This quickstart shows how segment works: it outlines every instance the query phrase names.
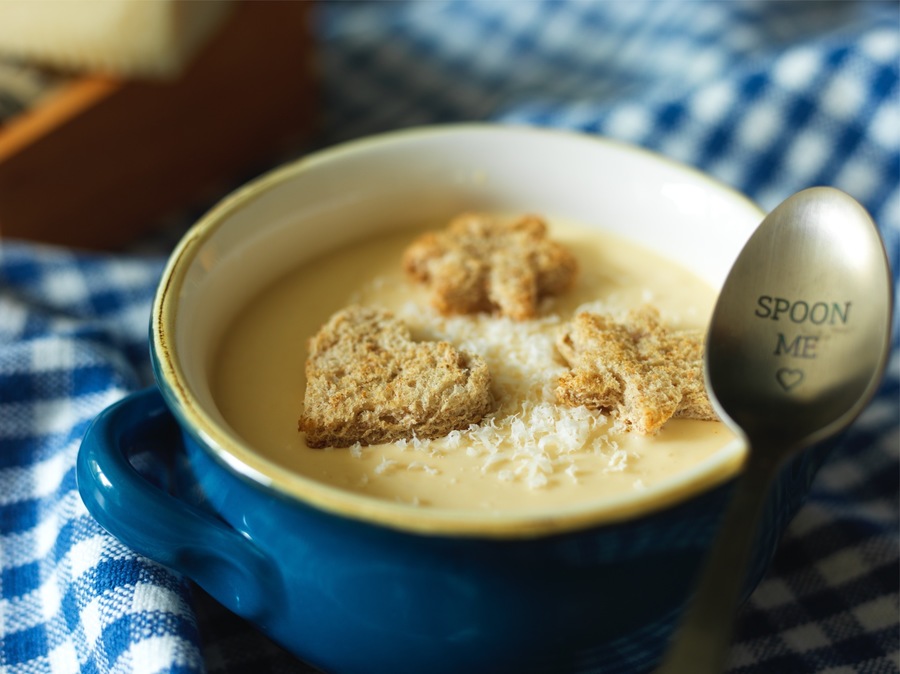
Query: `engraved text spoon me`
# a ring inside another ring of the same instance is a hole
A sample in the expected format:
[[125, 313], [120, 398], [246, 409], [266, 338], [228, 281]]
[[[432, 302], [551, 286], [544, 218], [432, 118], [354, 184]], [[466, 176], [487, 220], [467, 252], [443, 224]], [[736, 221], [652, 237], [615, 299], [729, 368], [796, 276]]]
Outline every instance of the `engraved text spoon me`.
[[740, 253], [723, 286], [712, 317], [706, 343], [705, 368], [707, 388], [718, 415], [745, 439], [749, 453], [693, 598], [658, 673], [671, 674], [718, 674], [725, 669], [731, 642], [733, 620], [747, 569], [747, 562], [767, 493], [781, 465], [790, 455], [846, 428], [871, 399], [882, 377], [889, 351], [892, 284], [884, 249], [872, 219], [856, 201], [837, 189], [819, 187], [804, 190], [787, 199], [765, 218]]

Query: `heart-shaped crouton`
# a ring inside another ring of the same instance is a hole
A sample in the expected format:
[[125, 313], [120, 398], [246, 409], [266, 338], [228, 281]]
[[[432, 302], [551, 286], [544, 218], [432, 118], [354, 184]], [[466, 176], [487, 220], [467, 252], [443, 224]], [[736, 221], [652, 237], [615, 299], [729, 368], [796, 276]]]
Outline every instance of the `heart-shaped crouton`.
[[672, 416], [712, 421], [717, 419], [706, 393], [702, 370], [703, 350], [703, 334], [699, 331], [672, 331], [661, 325], [658, 310], [648, 306], [632, 311], [622, 323], [609, 315], [580, 312], [557, 341], [558, 350], [572, 369], [560, 378], [556, 391], [558, 400], [568, 405], [615, 411], [622, 426], [643, 435], [654, 435]]
[[346, 447], [357, 443], [368, 445], [414, 438], [437, 438], [480, 421], [492, 406], [490, 373], [484, 360], [479, 356], [455, 349], [447, 342], [414, 342], [406, 325], [387, 311], [359, 306], [351, 306], [335, 314], [309, 341], [309, 354], [306, 364], [307, 386], [299, 429], [305, 432], [308, 447]]
[[535, 317], [539, 301], [545, 297], [560, 294], [573, 284], [577, 270], [577, 260], [565, 247], [547, 237], [547, 225], [540, 217], [529, 215], [509, 221], [480, 214], [464, 214], [454, 219], [445, 230], [426, 233], [413, 242], [404, 253], [403, 265], [410, 278], [427, 286], [431, 293], [432, 304], [442, 314], [461, 314], [491, 312], [517, 320]]

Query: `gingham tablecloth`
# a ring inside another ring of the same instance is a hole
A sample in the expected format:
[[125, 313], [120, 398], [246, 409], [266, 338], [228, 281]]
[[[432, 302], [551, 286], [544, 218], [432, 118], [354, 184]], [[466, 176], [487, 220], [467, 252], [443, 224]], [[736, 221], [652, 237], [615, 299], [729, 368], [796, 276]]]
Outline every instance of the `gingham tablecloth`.
[[[900, 266], [900, 5], [896, 2], [642, 2], [446, 2], [322, 3], [315, 20], [325, 89], [325, 128], [317, 143], [323, 146], [374, 132], [427, 123], [478, 120], [570, 128], [630, 141], [711, 173], [769, 209], [794, 192], [814, 184], [841, 187], [864, 204], [880, 226], [895, 272]], [[177, 575], [136, 555], [103, 532], [87, 513], [75, 489], [74, 462], [81, 438], [91, 418], [112, 401], [151, 382], [147, 350], [149, 305], [170, 241], [151, 242], [152, 253], [95, 256], [11, 241], [0, 241], [0, 672], [310, 672]], [[770, 572], [740, 614], [730, 671], [751, 674], [898, 673], [898, 577], [898, 479], [900, 463], [898, 331], [895, 327], [893, 357], [881, 392], [818, 476], [811, 496], [784, 537]]]

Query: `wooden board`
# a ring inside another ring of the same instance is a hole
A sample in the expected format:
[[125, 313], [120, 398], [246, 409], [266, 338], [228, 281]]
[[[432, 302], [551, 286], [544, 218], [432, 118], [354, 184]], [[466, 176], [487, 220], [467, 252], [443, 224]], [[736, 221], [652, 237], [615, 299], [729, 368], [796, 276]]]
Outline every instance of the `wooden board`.
[[40, 106], [0, 127], [0, 237], [29, 239], [83, 248], [116, 248], [151, 230], [164, 216], [196, 202], [209, 192], [259, 167], [313, 134], [318, 116], [312, 40], [308, 26], [310, 2], [252, 2], [239, 2], [230, 18], [179, 78], [170, 82], [136, 81], [94, 75], [73, 80]]

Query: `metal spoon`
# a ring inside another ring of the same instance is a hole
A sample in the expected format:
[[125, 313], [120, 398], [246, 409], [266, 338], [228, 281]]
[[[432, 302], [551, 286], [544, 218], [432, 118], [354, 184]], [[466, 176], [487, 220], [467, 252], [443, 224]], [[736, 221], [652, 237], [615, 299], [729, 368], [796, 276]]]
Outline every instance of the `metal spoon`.
[[787, 457], [846, 428], [871, 399], [882, 377], [889, 351], [892, 302], [891, 276], [882, 242], [871, 219], [857, 202], [839, 190], [821, 187], [804, 190], [787, 199], [766, 217], [744, 247], [724, 283], [712, 317], [706, 343], [705, 366], [707, 389], [720, 417], [747, 440], [748, 456], [693, 598], [658, 674], [718, 674], [726, 667], [736, 611], [757, 526], [770, 486]]

